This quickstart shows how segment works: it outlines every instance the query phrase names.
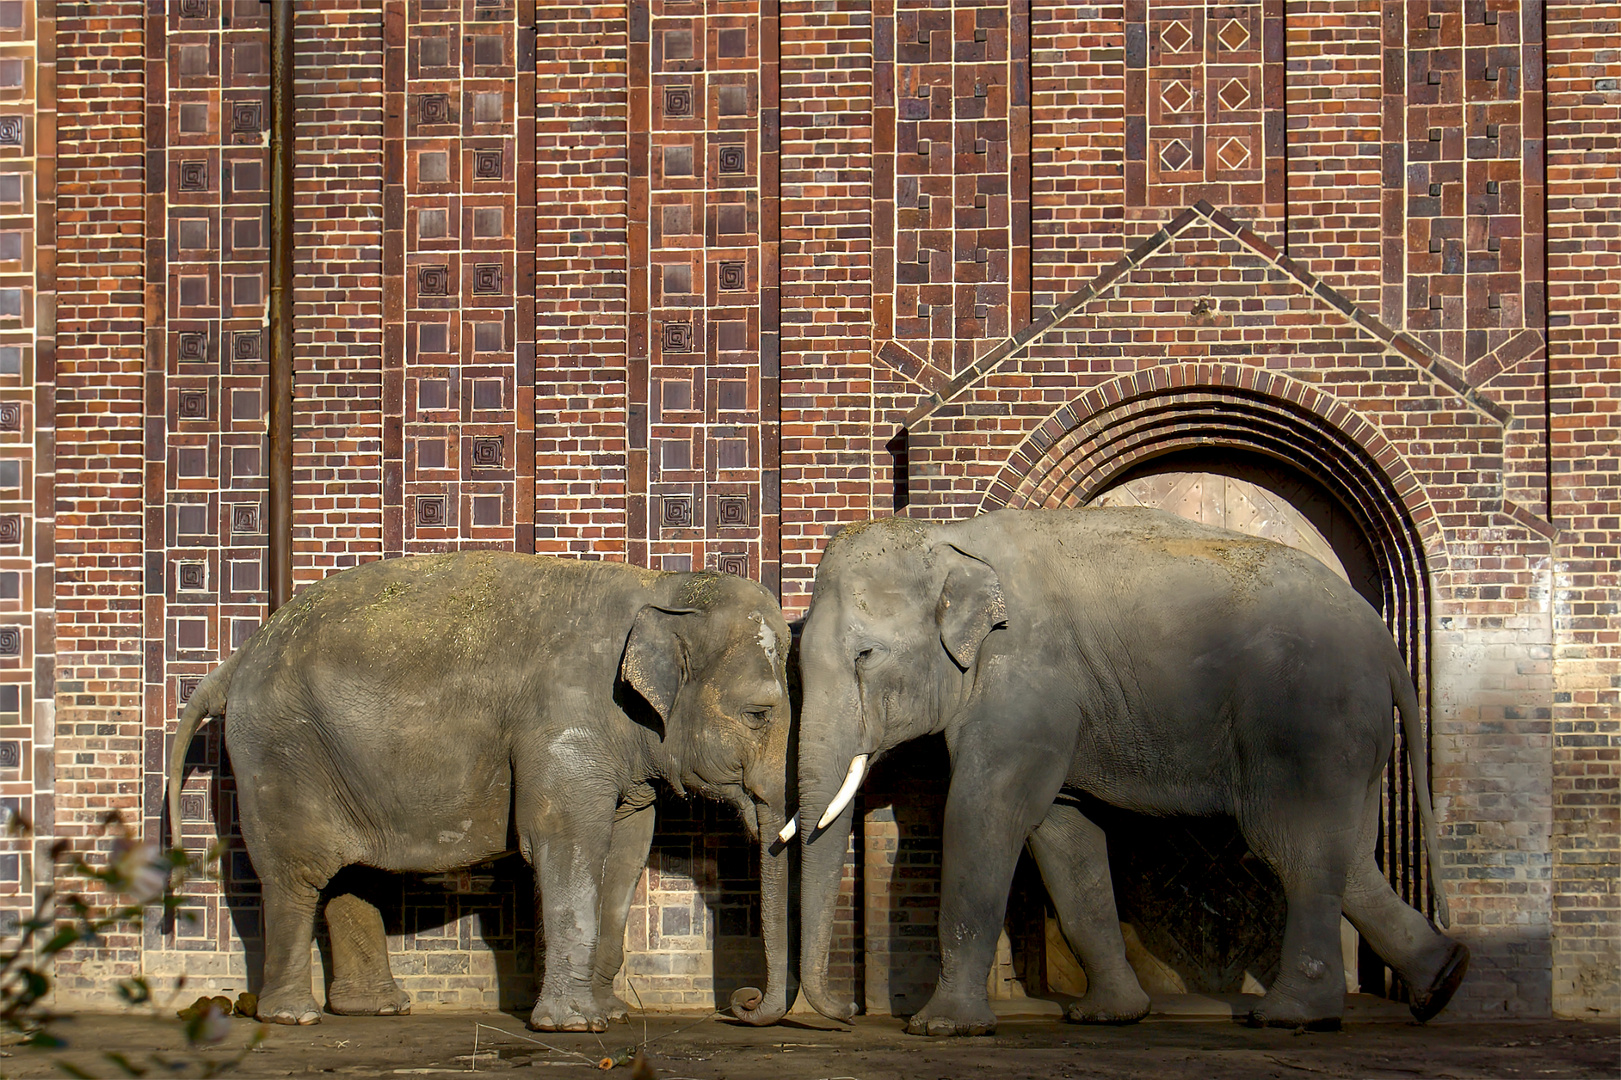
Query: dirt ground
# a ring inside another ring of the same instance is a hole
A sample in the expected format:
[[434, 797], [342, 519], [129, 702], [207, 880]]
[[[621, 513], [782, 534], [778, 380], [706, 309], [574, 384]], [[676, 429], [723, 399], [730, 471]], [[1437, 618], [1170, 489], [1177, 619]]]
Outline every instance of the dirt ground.
[[[159, 1067], [147, 1075], [200, 1075], [242, 1053], [257, 1030], [266, 1036], [229, 1075], [376, 1077], [524, 1071], [564, 1077], [594, 1075], [602, 1057], [628, 1058], [635, 1045], [645, 1043], [646, 1060], [659, 1080], [935, 1080], [979, 1077], [1122, 1078], [1161, 1080], [1342, 1077], [1522, 1078], [1530, 1080], [1621, 1076], [1621, 1026], [1614, 1021], [1527, 1021], [1403, 1023], [1393, 1018], [1350, 1020], [1341, 1032], [1331, 1034], [1249, 1029], [1230, 1021], [1152, 1017], [1137, 1025], [1118, 1028], [1079, 1027], [1046, 1017], [1003, 1020], [993, 1038], [936, 1040], [907, 1036], [894, 1017], [859, 1017], [852, 1027], [819, 1020], [790, 1021], [771, 1028], [751, 1028], [718, 1018], [659, 1014], [598, 1036], [529, 1033], [520, 1016], [503, 1013], [435, 1013], [395, 1018], [327, 1017], [309, 1028], [274, 1027], [237, 1019], [221, 1046], [188, 1051], [178, 1025], [135, 1016], [82, 1015], [60, 1025], [69, 1049], [49, 1053], [12, 1046], [0, 1060], [0, 1076], [61, 1077], [57, 1058], [94, 1077], [127, 1075], [105, 1054], [122, 1052], [137, 1069], [185, 1058], [191, 1066], [183, 1073]], [[608, 1075], [646, 1080], [647, 1074], [624, 1063]]]

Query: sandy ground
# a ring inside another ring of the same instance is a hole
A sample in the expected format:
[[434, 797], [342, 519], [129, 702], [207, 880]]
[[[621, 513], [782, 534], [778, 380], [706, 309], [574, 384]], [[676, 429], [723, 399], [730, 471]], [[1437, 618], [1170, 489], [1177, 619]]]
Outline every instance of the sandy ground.
[[[1076, 1027], [1048, 1017], [1004, 1019], [994, 1037], [937, 1041], [905, 1035], [898, 1019], [861, 1016], [852, 1027], [818, 1020], [793, 1021], [769, 1028], [750, 1028], [715, 1017], [658, 1015], [615, 1026], [604, 1036], [529, 1033], [521, 1016], [498, 1013], [434, 1013], [396, 1018], [325, 1017], [320, 1025], [290, 1029], [236, 1019], [221, 1046], [189, 1051], [177, 1025], [137, 1016], [82, 1015], [60, 1025], [70, 1048], [51, 1054], [12, 1046], [0, 1060], [0, 1076], [59, 1077], [58, 1058], [93, 1076], [127, 1076], [105, 1054], [122, 1053], [139, 1069], [183, 1058], [190, 1066], [182, 1073], [159, 1066], [147, 1075], [202, 1075], [241, 1053], [256, 1031], [264, 1030], [264, 1041], [246, 1053], [232, 1075], [370, 1077], [514, 1072], [560, 1077], [597, 1075], [598, 1061], [607, 1056], [625, 1057], [643, 1042], [648, 1063], [661, 1080], [950, 1080], [975, 1077], [1126, 1078], [1153, 1080], [1345, 1077], [1526, 1078], [1621, 1077], [1621, 1025], [1614, 1021], [1529, 1021], [1404, 1023], [1390, 1016], [1350, 1021], [1338, 1034], [1256, 1030], [1228, 1021], [1157, 1016], [1127, 1028]], [[629, 1079], [634, 1071], [627, 1063], [607, 1074]]]

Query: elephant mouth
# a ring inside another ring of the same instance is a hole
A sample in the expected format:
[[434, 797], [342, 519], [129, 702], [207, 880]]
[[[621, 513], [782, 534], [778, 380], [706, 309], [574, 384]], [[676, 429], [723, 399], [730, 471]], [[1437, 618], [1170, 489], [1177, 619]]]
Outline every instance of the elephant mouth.
[[751, 840], [758, 842], [760, 837], [760, 820], [762, 808], [768, 806], [767, 801], [747, 790], [740, 782], [722, 785], [703, 785], [699, 790], [709, 797], [733, 807], [748, 833]]

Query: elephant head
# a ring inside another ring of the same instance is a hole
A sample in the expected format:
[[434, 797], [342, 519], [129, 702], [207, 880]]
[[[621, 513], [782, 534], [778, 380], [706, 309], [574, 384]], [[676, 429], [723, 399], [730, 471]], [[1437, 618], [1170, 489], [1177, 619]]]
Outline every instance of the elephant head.
[[671, 594], [641, 609], [636, 617], [621, 662], [621, 675], [658, 714], [663, 733], [656, 756], [663, 776], [679, 793], [696, 792], [732, 805], [761, 847], [761, 909], [769, 979], [763, 995], [745, 995], [732, 1009], [739, 1018], [758, 1025], [776, 1022], [787, 1010], [787, 854], [777, 839], [786, 819], [786, 773], [791, 716], [786, 670], [791, 638], [776, 601], [760, 585], [732, 575], [701, 573], [664, 577]]
[[833, 1019], [848, 1019], [854, 1006], [831, 1003], [826, 988], [827, 961], [841, 875], [852, 824], [851, 803], [868, 767], [882, 753], [913, 738], [937, 731], [971, 689], [977, 653], [985, 637], [1006, 618], [1001, 588], [995, 571], [985, 562], [951, 544], [929, 526], [908, 519], [892, 518], [846, 527], [828, 546], [817, 569], [812, 602], [800, 643], [800, 670], [803, 689], [798, 756], [799, 817], [788, 828], [800, 832], [802, 846], [801, 985], [815, 1009]]

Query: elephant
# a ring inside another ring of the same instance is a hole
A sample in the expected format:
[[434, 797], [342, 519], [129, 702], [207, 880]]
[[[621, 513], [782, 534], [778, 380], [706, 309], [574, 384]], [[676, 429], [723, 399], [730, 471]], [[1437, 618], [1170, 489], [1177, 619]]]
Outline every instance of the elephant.
[[1343, 1017], [1345, 989], [1339, 926], [1342, 912], [1412, 991], [1411, 1011], [1422, 1022], [1445, 1006], [1467, 970], [1468, 951], [1396, 896], [1374, 860], [1382, 774], [1392, 753], [1396, 711], [1401, 717], [1437, 894], [1437, 916], [1447, 926], [1415, 687], [1383, 620], [1352, 588], [1312, 557], [1275, 543], [1143, 508], [999, 511], [963, 521], [934, 523], [899, 517], [854, 524], [837, 533], [820, 559], [800, 642], [801, 711], [797, 754], [798, 812], [783, 831], [801, 836], [801, 990], [818, 1012], [843, 1021], [855, 1008], [830, 999], [826, 983], [830, 936], [856, 792], [874, 758], [919, 735], [942, 734], [949, 752], [950, 779], [943, 821], [939, 980], [930, 1001], [907, 1022], [913, 1034], [970, 1035], [995, 1031], [986, 985], [1020, 849], [1028, 845], [1050, 894], [1062, 932], [1084, 969], [1088, 988], [1066, 1013], [1076, 1022], [1129, 1023], [1144, 1017], [1151, 1003], [1126, 960], [1102, 830], [1081, 812], [1084, 797], [1148, 815], [1230, 816], [1281, 882], [1287, 906], [1280, 973], [1247, 1018], [1251, 1024], [1334, 1029]]
[[[544, 980], [528, 1024], [539, 1030], [600, 1031], [627, 1012], [611, 988], [622, 961], [626, 917], [654, 835], [655, 784], [715, 798], [734, 807], [762, 848], [762, 920], [768, 968], [767, 988], [734, 999], [733, 1012], [750, 1023], [771, 1023], [787, 1011], [787, 856], [775, 839], [784, 821], [790, 720], [786, 668], [791, 635], [775, 600], [758, 583], [716, 572], [653, 572], [618, 563], [479, 551], [385, 559], [346, 569], [302, 590], [197, 687], [182, 712], [169, 763], [169, 814], [179, 845], [179, 796], [188, 745], [204, 718], [221, 715], [238, 788], [242, 836], [263, 890], [266, 953], [258, 1019], [307, 1025], [321, 1018], [311, 990], [311, 941], [319, 894], [339, 868], [355, 864], [399, 872], [443, 873], [518, 849], [535, 870], [545, 950]], [[326, 905], [333, 969], [327, 1004], [335, 1014], [407, 1013], [410, 999], [391, 977], [382, 916], [353, 891], [333, 896]]]

